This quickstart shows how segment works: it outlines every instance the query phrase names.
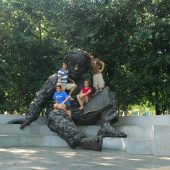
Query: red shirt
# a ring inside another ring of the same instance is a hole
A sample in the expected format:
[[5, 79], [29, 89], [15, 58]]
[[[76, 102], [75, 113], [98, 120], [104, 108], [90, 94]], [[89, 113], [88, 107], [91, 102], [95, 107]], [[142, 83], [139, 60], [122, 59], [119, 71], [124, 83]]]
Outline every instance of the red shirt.
[[82, 93], [87, 94], [85, 93], [89, 92], [90, 89], [91, 91], [87, 96], [91, 99], [92, 95], [91, 96], [92, 89], [91, 87], [87, 87], [86, 89], [86, 87], [82, 87], [81, 91], [82, 89]]

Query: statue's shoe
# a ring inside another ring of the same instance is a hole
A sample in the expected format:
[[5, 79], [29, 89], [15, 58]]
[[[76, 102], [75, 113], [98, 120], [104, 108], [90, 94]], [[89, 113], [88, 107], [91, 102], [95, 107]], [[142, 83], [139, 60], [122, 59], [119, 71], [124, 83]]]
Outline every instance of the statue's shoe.
[[80, 142], [79, 146], [83, 148], [88, 150], [101, 151], [102, 150], [102, 146], [103, 140], [102, 136], [96, 136], [98, 137], [93, 137], [83, 138]]
[[99, 136], [106, 137], [114, 137], [125, 138], [128, 136], [126, 134], [116, 129], [114, 132], [112, 132], [104, 131], [100, 130], [97, 135]]
[[106, 124], [108, 123], [104, 124], [100, 130], [99, 131], [97, 135], [99, 136], [106, 137], [116, 137], [125, 138], [128, 136], [126, 134], [122, 132], [110, 125], [110, 123]]

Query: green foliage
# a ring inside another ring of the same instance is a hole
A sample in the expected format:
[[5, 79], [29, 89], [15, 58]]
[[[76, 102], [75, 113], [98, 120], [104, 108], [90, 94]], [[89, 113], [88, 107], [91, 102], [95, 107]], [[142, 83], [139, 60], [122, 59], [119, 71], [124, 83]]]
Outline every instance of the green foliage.
[[70, 50], [77, 48], [93, 52], [106, 63], [107, 67], [105, 71], [105, 79], [107, 83], [117, 95], [118, 101], [118, 108], [125, 111], [133, 105], [150, 102], [156, 109], [157, 114], [164, 113], [170, 109], [170, 17], [169, 13], [170, 9], [170, 4], [168, 0], [77, 0], [39, 0], [35, 1], [19, 0], [0, 0], [0, 7], [0, 81], [0, 108], [1, 112], [6, 110], [12, 113], [15, 109], [22, 113], [29, 104], [35, 93], [50, 74], [54, 73], [62, 60], [63, 56]]

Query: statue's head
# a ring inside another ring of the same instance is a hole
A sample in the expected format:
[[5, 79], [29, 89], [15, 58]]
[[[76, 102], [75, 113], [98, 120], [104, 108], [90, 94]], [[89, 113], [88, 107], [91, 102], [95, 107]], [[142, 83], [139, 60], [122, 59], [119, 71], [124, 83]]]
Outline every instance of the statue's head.
[[81, 79], [80, 78], [84, 75], [88, 73], [89, 73], [90, 67], [90, 61], [87, 57], [87, 52], [81, 50], [77, 50], [77, 51], [70, 52], [65, 56], [64, 61], [65, 62], [68, 64], [69, 74], [70, 72], [70, 77], [75, 80]]

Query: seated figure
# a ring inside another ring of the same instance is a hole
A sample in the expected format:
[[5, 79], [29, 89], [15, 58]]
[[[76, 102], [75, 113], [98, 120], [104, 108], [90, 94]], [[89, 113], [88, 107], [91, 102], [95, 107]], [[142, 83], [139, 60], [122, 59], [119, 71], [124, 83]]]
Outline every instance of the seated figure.
[[69, 98], [66, 92], [62, 90], [62, 86], [61, 85], [57, 85], [56, 88], [56, 92], [54, 94], [53, 98], [55, 101], [54, 106], [53, 104], [54, 108], [55, 109], [59, 109], [63, 111], [71, 118], [71, 111], [69, 110], [70, 106]]
[[[69, 75], [68, 64], [65, 62], [62, 63], [62, 67], [57, 73], [58, 78], [57, 83], [57, 85], [61, 85], [63, 90], [69, 90], [69, 98], [72, 99], [71, 94], [72, 96], [72, 94], [76, 88], [77, 86], [74, 81], [74, 80], [71, 79]], [[73, 83], [68, 83], [68, 80], [72, 82]]]
[[[47, 124], [50, 129], [55, 132], [68, 143], [68, 145], [72, 148], [79, 146], [86, 149], [93, 150], [102, 151], [102, 142], [103, 137], [126, 137], [126, 134], [122, 133], [112, 126], [118, 119], [119, 115], [116, 109], [116, 102], [115, 93], [111, 92], [109, 87], [106, 87], [91, 99], [85, 106], [83, 110], [79, 110], [77, 106], [71, 108], [72, 115], [72, 119], [61, 110], [51, 109], [47, 110]], [[55, 86], [57, 82], [57, 74], [50, 77], [50, 80], [48, 79], [37, 94], [34, 99], [29, 106], [26, 115], [25, 119], [15, 120], [11, 121], [8, 123], [21, 124], [20, 128], [22, 129], [31, 124], [32, 122], [37, 120], [40, 114], [40, 111], [47, 105], [49, 100], [51, 100], [55, 91]], [[64, 61], [68, 63], [70, 74], [71, 79], [73, 79], [77, 85], [73, 95], [76, 95], [80, 93], [80, 88], [83, 81], [89, 77], [90, 67], [90, 61], [87, 57], [87, 53], [81, 50], [77, 50], [79, 51], [74, 51], [67, 54]], [[100, 122], [101, 127], [96, 137], [88, 137], [78, 129], [77, 125], [93, 125], [97, 123]]]
[[89, 81], [85, 80], [84, 83], [84, 87], [82, 87], [80, 92], [77, 96], [77, 99], [80, 105], [79, 111], [80, 109], [81, 111], [84, 107], [84, 105], [88, 103], [91, 99], [92, 95], [91, 96], [92, 91], [92, 87], [91, 89]]

